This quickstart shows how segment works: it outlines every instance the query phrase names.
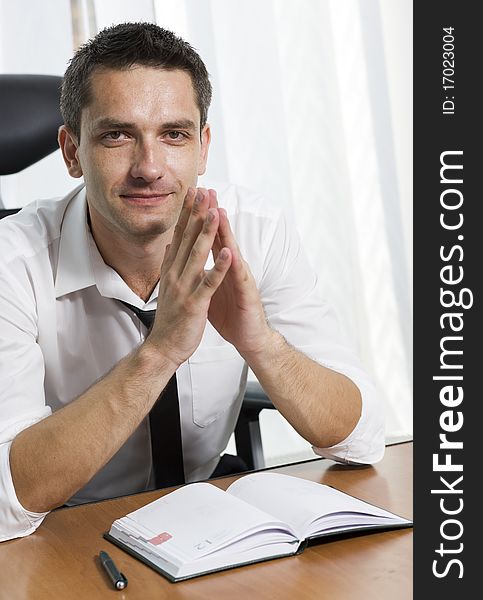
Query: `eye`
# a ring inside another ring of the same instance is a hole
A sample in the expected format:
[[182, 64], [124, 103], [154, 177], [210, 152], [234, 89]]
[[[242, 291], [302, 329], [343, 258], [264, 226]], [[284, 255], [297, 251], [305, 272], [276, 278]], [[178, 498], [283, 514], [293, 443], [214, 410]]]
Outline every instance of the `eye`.
[[121, 137], [125, 135], [120, 131], [111, 131], [106, 133], [102, 136], [106, 139], [114, 141], [118, 141], [125, 138]]
[[169, 139], [173, 141], [182, 141], [186, 138], [185, 134], [179, 131], [169, 131], [167, 134]]

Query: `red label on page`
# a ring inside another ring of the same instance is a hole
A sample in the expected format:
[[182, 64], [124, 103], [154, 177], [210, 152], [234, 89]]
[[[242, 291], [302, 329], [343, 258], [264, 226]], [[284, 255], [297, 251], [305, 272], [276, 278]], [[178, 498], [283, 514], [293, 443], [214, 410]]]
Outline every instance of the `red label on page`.
[[163, 532], [149, 540], [148, 540], [151, 544], [155, 545], [159, 545], [167, 541], [173, 537], [167, 532]]

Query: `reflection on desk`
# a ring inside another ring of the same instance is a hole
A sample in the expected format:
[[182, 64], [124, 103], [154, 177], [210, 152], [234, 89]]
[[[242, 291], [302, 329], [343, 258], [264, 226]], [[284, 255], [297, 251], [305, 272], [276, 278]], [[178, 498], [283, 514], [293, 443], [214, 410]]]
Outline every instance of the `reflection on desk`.
[[[169, 582], [148, 567], [104, 540], [102, 536], [115, 519], [142, 506], [169, 491], [169, 489], [52, 511], [34, 535], [0, 544], [0, 571], [3, 575], [0, 590], [0, 599], [17, 600], [69, 599], [84, 598], [93, 599], [110, 597], [149, 600], [150, 598], [231, 599], [316, 600], [320, 599], [353, 600], [409, 600], [412, 596], [412, 529], [397, 530], [326, 542], [310, 546], [300, 555], [247, 566], [175, 584]], [[412, 520], [412, 441], [387, 447], [384, 459], [378, 465], [363, 467], [343, 466], [321, 458], [270, 470], [328, 484]], [[129, 589], [124, 592], [115, 592], [97, 558], [101, 549], [107, 549], [119, 569], [129, 578]], [[212, 481], [224, 490], [235, 477]]]

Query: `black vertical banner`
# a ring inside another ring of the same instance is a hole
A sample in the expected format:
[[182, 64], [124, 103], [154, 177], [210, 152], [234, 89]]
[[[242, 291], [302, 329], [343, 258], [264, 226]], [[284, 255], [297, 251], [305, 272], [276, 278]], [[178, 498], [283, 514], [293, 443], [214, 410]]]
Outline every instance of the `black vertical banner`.
[[414, 598], [460, 599], [481, 596], [480, 578], [483, 573], [480, 544], [483, 529], [481, 492], [476, 492], [477, 482], [483, 482], [483, 431], [479, 417], [483, 377], [481, 281], [483, 256], [482, 203], [483, 154], [479, 142], [483, 138], [482, 103], [479, 97], [483, 32], [477, 14], [478, 2], [437, 0], [414, 2], [414, 368]]

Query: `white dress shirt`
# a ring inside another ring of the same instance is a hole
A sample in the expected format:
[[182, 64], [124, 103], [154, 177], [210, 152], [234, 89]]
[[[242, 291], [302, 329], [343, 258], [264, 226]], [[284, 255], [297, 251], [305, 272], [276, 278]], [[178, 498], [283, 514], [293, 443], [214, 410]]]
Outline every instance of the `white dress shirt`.
[[[27, 535], [38, 527], [45, 515], [25, 510], [17, 499], [9, 466], [9, 447], [17, 434], [75, 399], [145, 339], [146, 330], [137, 317], [117, 300], [122, 300], [145, 310], [156, 308], [158, 286], [146, 304], [137, 296], [114, 270], [105, 264], [90, 233], [86, 218], [85, 188], [81, 186], [62, 199], [37, 201], [0, 223], [0, 540]], [[315, 276], [307, 261], [297, 235], [280, 210], [255, 193], [233, 185], [216, 185], [220, 205], [225, 207], [239, 246], [254, 275], [268, 320], [291, 344], [318, 362], [349, 377], [360, 389], [363, 401], [362, 415], [358, 424], [345, 441], [329, 449], [314, 449], [316, 453], [338, 461], [372, 463], [381, 459], [384, 451], [384, 432], [383, 413], [378, 395], [355, 355], [342, 341], [334, 313], [317, 292]], [[185, 472], [187, 482], [210, 477], [234, 430], [247, 379], [247, 365], [233, 346], [226, 342], [208, 322], [201, 343], [195, 352], [177, 371]], [[143, 491], [153, 486], [148, 422], [146, 418], [112, 459], [68, 503], [75, 504]]]

